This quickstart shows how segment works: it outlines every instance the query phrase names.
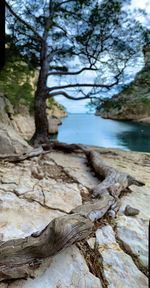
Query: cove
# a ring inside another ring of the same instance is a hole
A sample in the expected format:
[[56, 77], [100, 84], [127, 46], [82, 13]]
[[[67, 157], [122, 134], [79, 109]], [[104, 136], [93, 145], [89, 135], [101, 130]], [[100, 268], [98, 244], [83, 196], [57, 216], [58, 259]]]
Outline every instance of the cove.
[[136, 123], [129, 121], [119, 121], [107, 119], [104, 119], [99, 116], [95, 116], [94, 114], [68, 114], [68, 117], [64, 118], [61, 126], [59, 126], [59, 132], [57, 136], [57, 139], [62, 142], [65, 142], [69, 144], [74, 143], [81, 144], [85, 144], [103, 147], [110, 148], [117, 148], [125, 150], [134, 151], [146, 152], [150, 152], [150, 124]]

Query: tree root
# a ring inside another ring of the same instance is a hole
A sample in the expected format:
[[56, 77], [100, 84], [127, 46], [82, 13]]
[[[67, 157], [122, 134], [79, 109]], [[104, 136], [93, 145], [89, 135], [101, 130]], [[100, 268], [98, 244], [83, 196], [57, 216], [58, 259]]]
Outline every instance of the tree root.
[[94, 221], [103, 217], [104, 214], [108, 213], [114, 218], [119, 208], [119, 200], [118, 198], [121, 193], [121, 191], [133, 184], [140, 186], [145, 184], [124, 173], [120, 172], [113, 168], [108, 166], [101, 158], [99, 153], [83, 145], [78, 145], [72, 144], [72, 145], [56, 142], [52, 142], [52, 143], [40, 146], [40, 147], [22, 155], [7, 155], [7, 157], [0, 157], [0, 159], [7, 161], [16, 162], [22, 161], [26, 159], [50, 152], [54, 149], [64, 151], [65, 153], [76, 152], [84, 153], [92, 167], [98, 176], [104, 179], [102, 182], [93, 189], [93, 197], [98, 199], [93, 199], [74, 209], [68, 215], [54, 219], [41, 231], [33, 234], [25, 238], [6, 241], [0, 241], [0, 281], [14, 279], [32, 277], [33, 271], [40, 266], [43, 258], [53, 256], [61, 250], [79, 241], [86, 239], [92, 231], [94, 227]]

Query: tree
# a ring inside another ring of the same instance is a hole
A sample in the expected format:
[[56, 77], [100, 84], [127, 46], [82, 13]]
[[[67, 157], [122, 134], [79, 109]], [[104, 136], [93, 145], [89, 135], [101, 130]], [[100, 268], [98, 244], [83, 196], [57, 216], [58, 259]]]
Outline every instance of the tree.
[[[22, 54], [28, 58], [28, 62], [39, 69], [39, 75], [35, 97], [35, 121], [36, 131], [32, 138], [33, 145], [48, 141], [48, 127], [46, 111], [46, 98], [61, 95], [75, 100], [99, 98], [101, 92], [118, 85], [122, 78], [123, 72], [129, 61], [137, 52], [143, 41], [141, 25], [136, 21], [123, 8], [123, 4], [128, 4], [130, 1], [115, 0], [111, 1], [105, 0], [101, 1], [81, 0], [66, 0], [62, 1], [44, 0], [30, 0], [18, 1], [8, 0], [6, 2], [8, 27], [19, 50]], [[48, 85], [48, 79], [54, 79], [56, 76], [56, 85]], [[91, 81], [86, 80], [88, 74]], [[61, 78], [58, 84], [58, 78]], [[80, 96], [76, 97], [77, 93]]]

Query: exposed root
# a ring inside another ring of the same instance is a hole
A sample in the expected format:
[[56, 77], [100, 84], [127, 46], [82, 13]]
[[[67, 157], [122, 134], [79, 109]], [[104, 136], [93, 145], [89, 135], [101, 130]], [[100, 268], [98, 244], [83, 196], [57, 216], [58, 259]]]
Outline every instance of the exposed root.
[[104, 272], [102, 260], [100, 254], [97, 250], [95, 246], [93, 250], [86, 241], [83, 241], [76, 244], [78, 248], [79, 248], [82, 253], [87, 264], [90, 272], [94, 275], [100, 279], [101, 283], [103, 288], [107, 288], [108, 286], [108, 282], [104, 275]]
[[[44, 145], [29, 152], [22, 155], [17, 155], [12, 157], [6, 157], [7, 161], [18, 162], [47, 153], [53, 149], [64, 151], [67, 153], [73, 152], [84, 153], [93, 169], [99, 177], [104, 179], [100, 184], [95, 187], [92, 192], [95, 198], [101, 198], [88, 201], [72, 210], [69, 214], [55, 219], [49, 223], [47, 227], [43, 230], [38, 232], [37, 236], [35, 237], [31, 235], [25, 238], [12, 240], [4, 242], [0, 242], [0, 281], [11, 279], [27, 278], [32, 276], [32, 271], [37, 268], [37, 265], [40, 265], [42, 259], [48, 257], [53, 256], [61, 250], [79, 241], [84, 240], [92, 233], [94, 225], [93, 223], [109, 213], [115, 217], [118, 210], [118, 199], [122, 192], [132, 184], [140, 186], [144, 184], [131, 176], [125, 173], [120, 172], [110, 166], [102, 160], [99, 153], [83, 145], [70, 145], [63, 143], [54, 142]], [[100, 264], [100, 255], [97, 256], [95, 261], [96, 249], [94, 254], [85, 241], [81, 249], [86, 251], [89, 264], [91, 271], [99, 276], [103, 284], [103, 288], [107, 288], [108, 284], [104, 276], [102, 265], [102, 260]], [[45, 204], [45, 196], [43, 190], [43, 205], [41, 202], [34, 199], [28, 199], [22, 195], [16, 195], [17, 197], [26, 199], [28, 201], [35, 201], [44, 208], [56, 210], [65, 213], [62, 209], [50, 207]]]

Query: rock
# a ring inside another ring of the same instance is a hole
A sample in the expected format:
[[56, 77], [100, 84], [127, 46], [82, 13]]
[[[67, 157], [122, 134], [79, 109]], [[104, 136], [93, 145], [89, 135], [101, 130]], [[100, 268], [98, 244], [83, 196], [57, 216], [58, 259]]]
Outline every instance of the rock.
[[52, 179], [49, 184], [45, 181], [43, 184], [43, 188], [45, 196], [45, 203], [49, 208], [49, 206], [54, 208], [57, 209], [61, 209], [65, 211], [65, 212], [69, 212], [74, 208], [82, 204], [82, 200], [78, 186], [76, 183], [64, 183], [56, 182], [56, 181]]
[[9, 154], [18, 153], [22, 153], [26, 150], [31, 148], [23, 138], [10, 126], [8, 126], [4, 124], [0, 124], [0, 154]]
[[25, 199], [17, 197], [12, 191], [7, 190], [7, 192], [2, 190], [2, 186], [0, 189], [0, 230], [3, 235], [3, 240], [7, 240], [15, 238], [19, 238], [27, 236], [34, 232], [41, 230], [53, 219], [60, 216], [65, 215], [58, 211], [44, 208], [41, 205], [34, 201], [28, 201]]
[[31, 168], [31, 173], [33, 177], [39, 180], [43, 179], [44, 178], [44, 174], [41, 170], [39, 166], [40, 165], [36, 165], [32, 167]]
[[25, 139], [30, 140], [28, 139], [32, 139], [31, 138], [34, 133], [35, 129], [34, 119], [33, 116], [29, 115], [29, 112], [26, 112], [26, 114], [16, 114], [13, 118], [13, 119], [12, 123], [17, 132]]
[[93, 250], [95, 247], [95, 239], [96, 241], [95, 237], [92, 237], [88, 239], [87, 242], [91, 249]]
[[133, 255], [137, 257], [139, 261], [142, 266], [148, 268], [148, 223], [146, 223], [143, 219], [131, 218], [123, 216], [118, 218], [116, 227], [117, 235], [118, 239], [120, 239], [126, 249]]
[[101, 182], [95, 177], [91, 175], [91, 173], [90, 168], [86, 167], [85, 158], [80, 157], [76, 155], [70, 155], [63, 153], [55, 152], [53, 152], [48, 155], [49, 159], [53, 159], [56, 163], [64, 168], [64, 170], [78, 182], [84, 186], [90, 189], [91, 189], [99, 183]]
[[[108, 164], [124, 172], [128, 169], [128, 173], [140, 180], [145, 182], [146, 186], [141, 187], [131, 186], [131, 193], [125, 193], [121, 199], [121, 206], [116, 219], [110, 222], [115, 226], [115, 234], [110, 225], [104, 226], [100, 228], [96, 231], [96, 241], [93, 235], [87, 241], [88, 245], [90, 246], [87, 257], [95, 255], [95, 264], [99, 261], [100, 265], [96, 266], [101, 269], [101, 273], [91, 274], [85, 261], [79, 250], [76, 246], [72, 246], [54, 256], [43, 261], [41, 267], [34, 272], [35, 279], [13, 281], [9, 281], [9, 288], [43, 288], [47, 287], [54, 288], [58, 287], [65, 288], [97, 288], [102, 287], [100, 279], [94, 276], [103, 274], [104, 280], [107, 288], [145, 288], [148, 286], [147, 281], [147, 277], [139, 270], [146, 271], [148, 259], [148, 227], [150, 215], [149, 202], [150, 204], [150, 180], [149, 176], [150, 170], [149, 162], [150, 158], [148, 153], [141, 153], [127, 152], [115, 150], [99, 149], [102, 158], [108, 161]], [[14, 238], [24, 237], [41, 230], [53, 219], [64, 215], [82, 202], [81, 194], [84, 198], [89, 197], [89, 193], [93, 187], [100, 182], [91, 173], [90, 169], [86, 165], [86, 159], [81, 155], [70, 154], [57, 152], [51, 152], [41, 157], [37, 157], [16, 164], [0, 162], [0, 240], [8, 240]], [[140, 210], [140, 213], [134, 217], [125, 217], [124, 211], [127, 204]], [[106, 224], [107, 218], [96, 222], [95, 230], [99, 224]], [[0, 283], [0, 288], [7, 288], [8, 284]], [[89, 261], [90, 270], [94, 271], [95, 267]], [[101, 207], [103, 200], [99, 199], [100, 203], [98, 207]]]
[[125, 209], [124, 214], [127, 216], [135, 216], [139, 214], [141, 212], [139, 210], [134, 208], [129, 205], [127, 205]]
[[13, 107], [7, 97], [5, 97], [3, 93], [0, 92], [0, 123], [3, 123], [7, 125], [10, 125], [11, 121], [9, 120], [13, 118], [14, 112]]
[[8, 283], [0, 283], [0, 288], [8, 288]]
[[[50, 264], [50, 260], [45, 260], [43, 264], [43, 268], [44, 269], [40, 268], [40, 275], [33, 279], [28, 279], [27, 281], [23, 280], [17, 281], [11, 284], [9, 284], [10, 288], [53, 288], [59, 287], [62, 288], [102, 288], [100, 280], [92, 274], [90, 273], [86, 263], [83, 257], [75, 246], [69, 248], [53, 257]], [[46, 270], [45, 272], [45, 266], [48, 266]]]
[[123, 251], [119, 246], [116, 241], [115, 237], [115, 233], [110, 225], [106, 225], [96, 231], [96, 241], [98, 250], [101, 256], [100, 258], [100, 262], [103, 268], [103, 275], [107, 282], [107, 287], [112, 288], [129, 288], [127, 287], [134, 288], [146, 288], [148, 285], [148, 280], [146, 276], [140, 271], [134, 263], [131, 257], [125, 253]]
[[[35, 128], [34, 118], [31, 114], [30, 116], [28, 109], [27, 111], [27, 107], [23, 106], [21, 110], [19, 107], [19, 113], [13, 116], [13, 120], [12, 122], [13, 126], [22, 137], [28, 140], [31, 139], [32, 135], [34, 134]], [[49, 133], [52, 134], [57, 134], [58, 132], [58, 125], [62, 124], [61, 119], [62, 117], [66, 117], [67, 115], [63, 108], [59, 107], [59, 105], [56, 101], [53, 105], [53, 109], [48, 109], [47, 112]], [[54, 108], [57, 107], [56, 109]]]
[[61, 123], [60, 119], [55, 118], [51, 117], [49, 117], [48, 120], [48, 126], [49, 134], [57, 134], [58, 132], [58, 125], [62, 124]]
[[4, 96], [3, 93], [0, 93], [0, 154], [7, 154], [20, 153], [24, 152], [24, 150], [30, 149], [30, 146], [23, 140], [21, 136], [17, 133], [12, 124], [12, 120], [14, 117], [14, 113], [13, 108], [7, 97]]
[[140, 210], [140, 214], [136, 216], [136, 218], [141, 219], [147, 220], [147, 222], [149, 221], [150, 217], [150, 211], [149, 207], [150, 199], [150, 192], [149, 194], [150, 188], [145, 186], [143, 187], [139, 187], [132, 185], [130, 187], [132, 191], [133, 192], [125, 196], [121, 199], [121, 203], [120, 212], [124, 214], [125, 207], [128, 205], [129, 205], [136, 208], [134, 209], [136, 209]]

